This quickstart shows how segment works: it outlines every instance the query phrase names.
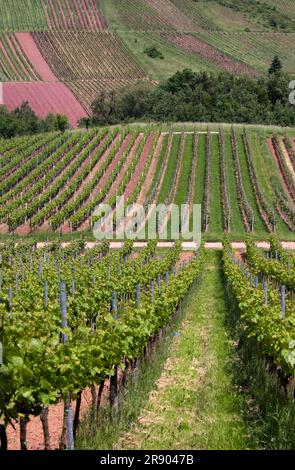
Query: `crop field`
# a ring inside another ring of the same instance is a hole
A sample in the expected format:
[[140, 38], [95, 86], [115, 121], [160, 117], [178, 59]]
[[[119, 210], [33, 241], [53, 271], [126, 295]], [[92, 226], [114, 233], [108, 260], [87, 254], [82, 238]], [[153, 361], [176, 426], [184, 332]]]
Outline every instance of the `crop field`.
[[[0, 138], [0, 462], [6, 450], [95, 450], [100, 465], [99, 450], [188, 450], [264, 450], [295, 450], [295, 128], [281, 126], [280, 118], [290, 125], [294, 116], [281, 99], [284, 81], [295, 72], [295, 0], [0, 0], [0, 91], [1, 135], [18, 137]], [[31, 116], [26, 107], [8, 115], [2, 104], [11, 112], [26, 102], [40, 118], [57, 113], [68, 116], [70, 126], [58, 115], [41, 122]], [[143, 90], [158, 86], [154, 94], [117, 97], [114, 92], [133, 89], [141, 83]], [[162, 453], [157, 463], [184, 464], [179, 455]], [[214, 123], [213, 119], [226, 120], [235, 115], [235, 123]], [[76, 457], [75, 452], [64, 452], [65, 457]], [[275, 121], [278, 126], [261, 124]]]
[[[0, 187], [1, 198], [0, 229], [2, 233], [14, 232], [21, 234], [42, 231], [55, 231], [65, 233], [89, 230], [93, 224], [92, 213], [98, 204], [104, 202], [115, 208], [116, 196], [124, 196], [126, 206], [136, 202], [144, 203], [148, 214], [148, 203], [189, 204], [190, 209], [195, 202], [203, 205], [202, 229], [208, 239], [220, 239], [225, 231], [242, 240], [247, 232], [262, 238], [273, 232], [282, 238], [293, 239], [295, 230], [295, 191], [294, 152], [291, 139], [264, 131], [218, 130], [199, 134], [198, 129], [188, 132], [175, 133], [147, 127], [135, 128], [93, 130], [56, 135], [52, 142], [48, 142], [46, 134], [36, 145], [28, 136], [26, 146], [19, 155], [18, 146], [6, 149], [3, 142], [1, 162]], [[159, 167], [159, 173], [141, 188], [151, 167]], [[269, 178], [265, 178], [264, 166], [267, 162]]]
[[31, 63], [24, 53], [17, 35], [11, 34], [0, 34], [0, 50], [1, 72], [2, 76], [0, 81], [23, 81], [40, 80], [40, 76], [38, 74], [34, 69]]
[[37, 115], [44, 118], [50, 113], [60, 113], [68, 116], [69, 122], [72, 127], [76, 127], [78, 122], [81, 117], [86, 117], [87, 113], [68, 88], [64, 84], [57, 82], [50, 83], [38, 81], [39, 82], [25, 82], [21, 83], [17, 82], [6, 82], [2, 84], [3, 103], [9, 110], [13, 110], [17, 107], [21, 106], [24, 102], [28, 102]]
[[238, 60], [261, 72], [265, 71], [271, 62], [274, 55], [278, 55], [282, 60], [285, 70], [290, 73], [294, 72], [295, 64], [295, 57], [292, 46], [295, 37], [294, 33], [269, 32], [251, 33], [241, 32], [236, 33], [222, 32], [200, 32], [197, 36], [218, 50], [223, 52], [236, 60]]
[[[245, 12], [232, 8], [227, 7], [216, 2], [165, 0], [146, 1], [142, 0], [111, 0], [110, 5], [105, 4], [104, 8], [109, 17], [109, 22], [123, 39], [126, 35], [126, 31], [135, 31], [148, 34], [152, 33], [161, 37], [165, 44], [173, 43], [177, 47], [195, 55], [196, 59], [206, 59], [222, 70], [227, 69], [235, 73], [253, 75], [253, 70], [259, 73], [266, 72], [273, 57], [276, 53], [282, 59], [285, 70], [289, 72], [294, 72], [295, 66], [293, 50], [293, 39], [294, 28], [276, 30], [266, 26], [263, 22], [259, 22], [260, 14], [247, 16]], [[286, 2], [286, 11], [281, 1], [279, 10], [285, 15], [289, 15], [290, 21], [294, 21], [294, 9], [291, 2]], [[128, 41], [129, 49], [133, 47], [132, 42]], [[273, 7], [273, 2], [267, 2]]]
[[46, 62], [50, 64], [53, 71], [60, 81], [66, 83], [73, 92], [85, 107], [88, 111], [95, 97], [103, 90], [107, 91], [117, 89], [136, 82], [138, 80], [147, 79], [147, 75], [131, 56], [123, 43], [115, 33], [88, 33], [34, 33], [33, 38]]
[[43, 31], [84, 31], [102, 31], [105, 26], [105, 21], [100, 12], [98, 0], [67, 0], [63, 1], [49, 0], [22, 0], [21, 2], [17, 0], [11, 0], [8, 2], [5, 0], [1, 0], [0, 5], [1, 12], [0, 27], [0, 31], [18, 31], [22, 32]]
[[58, 2], [51, 0], [41, 0], [42, 7], [46, 18], [48, 29], [54, 31], [103, 31], [105, 24], [105, 22], [100, 13], [98, 0], [69, 0], [64, 2], [58, 1]]
[[[239, 75], [255, 76], [266, 72], [274, 56], [279, 55], [285, 72], [293, 73], [295, 69], [294, 33], [288, 22], [285, 31], [282, 27], [277, 30], [266, 26], [261, 12], [248, 13], [237, 8], [230, 8], [222, 2], [163, 0], [65, 0], [61, 1], [43, 0], [27, 0], [23, 2], [13, 1], [0, 1], [1, 12], [0, 25], [0, 82], [59, 82], [68, 89], [77, 111], [80, 106], [80, 118], [91, 113], [91, 105], [101, 92], [110, 92], [128, 88], [142, 81], [153, 83], [166, 78], [180, 69], [187, 68], [194, 70], [225, 71]], [[40, 116], [40, 106], [31, 98], [33, 87], [15, 87], [22, 92], [14, 101], [27, 100], [34, 106], [34, 111]], [[292, 20], [294, 9], [291, 2], [285, 2], [275, 13]], [[163, 56], [163, 60], [155, 60], [144, 53], [145, 47], [157, 47]], [[52, 111], [59, 112], [62, 108], [53, 95], [54, 106], [49, 106], [49, 99], [44, 102], [44, 114]], [[71, 124], [76, 126], [77, 119], [70, 116]], [[11, 108], [11, 99], [2, 102]], [[53, 90], [57, 87], [50, 85], [49, 90]], [[273, 1], [267, 3], [272, 7]], [[43, 98], [40, 94], [37, 101]], [[39, 85], [34, 91], [41, 89]]]
[[[0, 369], [0, 410], [8, 418], [5, 433], [9, 450], [94, 449], [174, 449], [176, 445], [193, 449], [291, 449], [294, 444], [293, 434], [281, 434], [292, 425], [293, 402], [282, 397], [291, 397], [292, 385], [286, 379], [294, 374], [293, 347], [292, 337], [295, 311], [294, 298], [294, 278], [295, 260], [291, 253], [281, 248], [276, 238], [271, 239], [266, 251], [258, 249], [252, 241], [247, 241], [245, 253], [234, 251], [228, 241], [224, 242], [222, 253], [206, 253], [203, 246], [196, 252], [182, 253], [180, 242], [159, 253], [156, 241], [149, 241], [146, 247], [137, 252], [129, 239], [118, 251], [111, 251], [109, 242], [87, 247], [82, 239], [67, 245], [46, 243], [36, 249], [36, 242], [24, 241], [16, 245], [11, 241], [1, 245], [1, 293], [0, 316], [2, 325], [1, 340], [4, 347], [4, 362]], [[250, 393], [263, 409], [260, 419], [250, 425], [255, 437], [249, 436]], [[196, 134], [191, 134], [186, 139], [182, 134], [176, 137], [175, 151], [186, 153], [196, 138]], [[273, 365], [280, 367], [280, 380], [271, 375], [253, 344], [259, 344], [260, 356], [271, 357]], [[245, 392], [233, 382], [234, 363], [240, 358], [244, 374], [234, 377], [250, 390]], [[239, 305], [232, 320], [237, 329], [233, 331], [224, 324], [225, 320], [232, 311], [233, 301]], [[244, 332], [243, 351], [237, 351], [235, 345], [240, 324]], [[215, 134], [211, 147], [213, 169], [215, 149], [220, 145], [220, 136]], [[148, 375], [141, 377], [142, 371], [137, 361], [146, 361]], [[59, 135], [50, 135], [51, 142], [58, 143]], [[194, 419], [196, 403], [201, 419]], [[265, 433], [265, 426], [271, 429], [272, 440]], [[280, 423], [273, 423], [274, 409]], [[95, 432], [89, 432], [89, 423], [95, 426]], [[110, 431], [112, 420], [116, 420], [115, 429]], [[139, 376], [136, 388], [132, 388], [135, 378]], [[183, 173], [189, 180], [187, 168], [183, 168]], [[179, 416], [179, 406], [186, 412]], [[42, 145], [51, 145], [48, 138]], [[208, 403], [201, 400], [205, 393]], [[196, 366], [202, 359], [202, 369]]]

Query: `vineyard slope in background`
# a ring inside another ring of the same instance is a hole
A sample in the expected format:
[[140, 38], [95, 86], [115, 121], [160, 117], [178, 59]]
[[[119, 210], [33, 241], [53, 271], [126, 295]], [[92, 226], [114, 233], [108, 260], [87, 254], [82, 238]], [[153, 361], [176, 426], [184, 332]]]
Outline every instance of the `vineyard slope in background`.
[[[136, 202], [144, 205], [146, 223], [153, 217], [148, 206], [153, 203], [188, 204], [191, 219], [194, 204], [202, 204], [201, 224], [204, 237], [212, 240], [221, 239], [223, 233], [229, 233], [234, 238], [243, 240], [245, 232], [266, 240], [268, 233], [275, 233], [283, 240], [293, 239], [295, 230], [295, 197], [294, 132], [284, 133], [261, 128], [222, 127], [199, 128], [189, 126], [183, 127], [150, 126], [94, 129], [16, 138], [1, 143], [0, 194], [0, 233], [15, 233], [19, 235], [42, 232], [68, 233], [90, 231], [94, 222], [93, 211], [101, 203], [107, 203], [113, 208], [117, 227], [123, 224], [120, 214], [116, 212], [116, 196], [124, 196], [126, 207]], [[167, 226], [170, 234], [171, 222], [168, 215]], [[163, 231], [159, 224], [158, 233]]]
[[[152, 85], [157, 81], [164, 79], [181, 69], [190, 68], [194, 70], [222, 71], [253, 76], [266, 72], [273, 57], [277, 55], [281, 58], [285, 71], [292, 73], [295, 69], [294, 41], [295, 21], [294, 5], [290, 1], [280, 2], [280, 6], [269, 0], [259, 8], [254, 6], [247, 8], [238, 2], [178, 0], [38, 0], [10, 1], [0, 0], [0, 81], [4, 84], [1, 95], [2, 103], [10, 109], [26, 100], [40, 117], [50, 112], [66, 113], [73, 128], [77, 125], [78, 120], [91, 112], [91, 104], [100, 92], [109, 92], [128, 88], [144, 81]], [[152, 58], [143, 51], [154, 46], [161, 52], [162, 59]], [[14, 82], [14, 88], [7, 85]]]

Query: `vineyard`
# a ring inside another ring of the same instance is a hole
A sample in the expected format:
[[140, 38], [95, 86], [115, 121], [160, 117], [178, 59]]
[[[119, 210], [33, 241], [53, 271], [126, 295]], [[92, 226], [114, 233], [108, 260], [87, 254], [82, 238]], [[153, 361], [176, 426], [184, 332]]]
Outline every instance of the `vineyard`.
[[[65, 0], [56, 2], [51, 0], [27, 0], [21, 1], [0, 2], [1, 11], [0, 28], [0, 82], [17, 82], [18, 86], [5, 88], [1, 101], [9, 110], [27, 100], [39, 117], [52, 112], [68, 115], [72, 127], [76, 127], [79, 119], [91, 114], [91, 104], [101, 94], [127, 89], [143, 82], [154, 83], [183, 68], [213, 71], [221, 70], [240, 75], [256, 76], [266, 72], [274, 56], [278, 55], [283, 62], [284, 70], [290, 73], [294, 72], [293, 30], [277, 31], [263, 27], [258, 18], [246, 18], [243, 13], [213, 2], [168, 0]], [[158, 46], [164, 57], [160, 62], [145, 56], [144, 48]], [[286, 9], [280, 13], [292, 17], [294, 8], [286, 1]], [[45, 92], [48, 98], [44, 100], [45, 83], [48, 87]], [[29, 82], [32, 86], [23, 86], [23, 82]], [[67, 99], [72, 104], [65, 109]], [[11, 89], [17, 96], [11, 97]], [[51, 86], [53, 82], [61, 86]]]
[[[292, 139], [260, 130], [232, 130], [200, 131], [196, 129], [179, 132], [151, 127], [126, 127], [121, 130], [117, 128], [56, 134], [53, 139], [51, 135], [26, 138], [20, 152], [19, 145], [9, 142], [8, 148], [4, 141], [1, 150], [0, 189], [0, 232], [23, 235], [43, 231], [66, 233], [91, 230], [95, 220], [92, 213], [100, 203], [107, 203], [116, 211], [116, 196], [124, 196], [126, 208], [136, 202], [144, 205], [146, 222], [151, 219], [150, 204], [188, 204], [191, 219], [193, 204], [202, 204], [202, 230], [209, 239], [220, 238], [224, 232], [242, 240], [245, 232], [263, 237], [272, 232], [284, 239], [293, 239], [295, 223], [295, 184]], [[158, 226], [158, 232], [162, 233], [161, 225], [168, 227], [167, 239], [174, 236], [170, 233], [170, 216]], [[119, 227], [121, 215], [115, 212]], [[141, 233], [140, 238], [146, 239], [146, 233]], [[264, 169], [266, 164], [268, 169], [267, 178]]]
[[[119, 420], [119, 409], [123, 404], [123, 393], [132, 377], [136, 377], [143, 357], [148, 361], [156, 344], [163, 339], [183, 309], [183, 302], [189, 302], [190, 308], [202, 312], [203, 306], [196, 302], [199, 290], [207, 298], [202, 286], [208, 277], [208, 262], [215, 273], [224, 271], [226, 285], [239, 307], [239, 321], [243, 324], [247, 337], [255, 338], [264, 357], [278, 372], [285, 398], [291, 397], [294, 377], [294, 258], [291, 252], [284, 251], [272, 236], [268, 251], [258, 250], [252, 241], [247, 240], [246, 253], [234, 252], [227, 240], [224, 244], [222, 265], [212, 264], [212, 257], [202, 247], [196, 252], [181, 253], [181, 245], [177, 241], [171, 249], [157, 251], [156, 242], [150, 241], [144, 249], [136, 251], [131, 241], [126, 241], [120, 250], [110, 251], [109, 241], [86, 249], [84, 240], [80, 240], [63, 247], [60, 243], [47, 243], [38, 248], [35, 242], [23, 242], [16, 245], [11, 241], [1, 245], [1, 282], [0, 289], [1, 343], [3, 347], [3, 363], [0, 369], [0, 410], [6, 424], [6, 433], [1, 438], [2, 445], [7, 440], [9, 449], [73, 449], [80, 442], [81, 422], [87, 417], [93, 425], [107, 406], [111, 408], [110, 420]], [[119, 445], [123, 448], [134, 448], [134, 437], [138, 443], [144, 434], [154, 426], [153, 422], [139, 420], [130, 434], [123, 435]], [[140, 444], [140, 448], [155, 445], [156, 433], [149, 432], [148, 442]], [[184, 137], [178, 137], [177, 151], [183, 153], [185, 146]], [[159, 413], [154, 401], [150, 406], [149, 413]], [[197, 280], [205, 270], [205, 278], [200, 287]], [[183, 325], [182, 336], [189, 333], [188, 325]], [[187, 363], [186, 374], [191, 374], [191, 364]], [[197, 379], [191, 376], [190, 391]], [[234, 426], [237, 434], [241, 431], [237, 422]], [[182, 360], [189, 360], [188, 350]], [[224, 447], [233, 445], [227, 439]], [[223, 302], [220, 295], [217, 307]], [[171, 361], [171, 373], [175, 372]], [[161, 393], [161, 387], [153, 393]], [[186, 391], [187, 383], [181, 386]], [[160, 399], [169, 400], [169, 395]], [[233, 419], [229, 411], [228, 419]]]
[[[167, 0], [0, 0], [0, 87], [1, 135], [18, 137], [0, 138], [0, 462], [5, 450], [99, 450], [117, 451], [248, 450], [295, 450], [295, 132], [290, 126], [294, 116], [282, 99], [284, 84], [295, 71], [294, 39], [295, 1]], [[56, 113], [68, 116], [69, 130], [62, 116], [50, 116], [41, 123], [24, 107], [11, 114], [6, 113], [21, 107], [25, 101], [41, 119]], [[134, 93], [118, 97], [115, 92], [134, 89]], [[75, 458], [76, 452], [62, 452]]]
[[46, 62], [50, 64], [51, 68], [58, 79], [69, 87], [78, 100], [83, 104], [87, 111], [90, 111], [91, 104], [101, 91], [109, 91], [125, 87], [136, 83], [141, 80], [147, 80], [147, 75], [135, 61], [131, 56], [126, 48], [115, 33], [88, 33], [34, 33], [33, 37]]
[[101, 14], [98, 0], [68, 0], [64, 1], [42, 0], [24, 0], [20, 2], [17, 0], [11, 0], [8, 4], [5, 0], [1, 0], [0, 5], [1, 11], [0, 30], [5, 31], [20, 31], [24, 32], [41, 31], [47, 31], [51, 30], [56, 31], [102, 31], [106, 25], [105, 20]]

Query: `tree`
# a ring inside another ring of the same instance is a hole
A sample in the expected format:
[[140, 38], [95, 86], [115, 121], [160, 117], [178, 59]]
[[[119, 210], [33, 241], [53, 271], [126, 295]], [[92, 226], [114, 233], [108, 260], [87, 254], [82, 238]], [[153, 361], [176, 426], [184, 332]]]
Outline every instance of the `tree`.
[[65, 132], [65, 130], [69, 128], [69, 122], [67, 116], [57, 114], [55, 118], [55, 129], [61, 132]]
[[37, 116], [30, 106], [28, 102], [23, 102], [21, 106], [17, 107], [13, 112], [13, 114], [18, 120], [19, 133], [26, 134], [31, 134], [36, 133], [39, 129], [39, 121]]
[[282, 70], [282, 63], [279, 57], [276, 55], [273, 60], [269, 69], [269, 73], [270, 75], [275, 74], [279, 74]]

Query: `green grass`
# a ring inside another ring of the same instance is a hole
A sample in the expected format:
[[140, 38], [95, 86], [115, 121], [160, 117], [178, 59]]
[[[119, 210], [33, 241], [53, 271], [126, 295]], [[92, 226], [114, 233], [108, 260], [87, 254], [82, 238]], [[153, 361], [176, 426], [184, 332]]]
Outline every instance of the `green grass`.
[[211, 177], [210, 200], [210, 216], [209, 231], [216, 232], [223, 232], [223, 218], [221, 198], [220, 170], [219, 154], [219, 150], [218, 135], [211, 135], [211, 150], [212, 158]]
[[[214, 72], [218, 69], [211, 63], [191, 53], [187, 52], [150, 32], [143, 32], [131, 31], [124, 29], [118, 29], [117, 33], [126, 44], [130, 53], [140, 65], [144, 69], [151, 79], [159, 81], [166, 79], [180, 70], [187, 68], [189, 68], [196, 72], [206, 69], [206, 70]], [[164, 59], [154, 59], [149, 57], [144, 51], [146, 47], [152, 47], [156, 46], [159, 51], [163, 54]]]
[[244, 226], [242, 220], [239, 206], [237, 197], [237, 193], [235, 180], [233, 164], [233, 159], [231, 143], [230, 134], [224, 132], [224, 147], [226, 167], [227, 175], [227, 179], [229, 199], [231, 214], [231, 232], [244, 232]]
[[220, 253], [207, 254], [207, 261], [201, 284], [194, 287], [184, 306], [184, 320], [179, 331], [179, 335], [174, 340], [171, 352], [153, 394], [142, 411], [139, 419], [127, 434], [119, 442], [119, 449], [202, 449], [245, 449], [251, 446], [247, 436], [247, 430], [241, 411], [243, 407], [242, 400], [234, 386], [232, 372], [229, 366], [232, 362], [233, 346], [225, 328], [227, 306], [224, 300]]
[[171, 185], [176, 170], [177, 164], [177, 160], [179, 149], [181, 139], [182, 138], [178, 135], [172, 137], [173, 138], [171, 150], [167, 166], [165, 175], [161, 189], [158, 197], [157, 204], [165, 203], [166, 198], [169, 196], [171, 189]]
[[253, 211], [255, 219], [254, 229], [256, 233], [260, 233], [264, 235], [268, 232], [263, 222], [260, 217], [259, 211], [257, 205], [256, 199], [254, 194], [249, 172], [243, 139], [241, 134], [238, 134], [237, 137], [238, 150], [241, 169], [243, 180], [244, 187], [247, 199], [249, 204]]
[[190, 174], [192, 166], [192, 159], [193, 155], [192, 151], [193, 147], [193, 135], [189, 135], [185, 137], [184, 153], [180, 172], [180, 176], [177, 189], [174, 200], [173, 202], [179, 206], [186, 203], [189, 187], [189, 182]]
[[[267, 151], [265, 143], [267, 138], [266, 134], [261, 131], [258, 133], [249, 133], [249, 142], [252, 150], [253, 162], [259, 183], [267, 199], [273, 208], [275, 208], [275, 203], [276, 197], [271, 182], [273, 178], [278, 178], [279, 175], [277, 170], [271, 153]], [[287, 236], [289, 229], [277, 212], [276, 222], [277, 220], [276, 231], [282, 236]]]
[[[122, 435], [129, 431], [132, 424], [138, 417], [143, 407], [149, 398], [149, 394], [153, 389], [157, 380], [160, 378], [165, 362], [169, 355], [174, 335], [174, 331], [178, 331], [180, 325], [184, 314], [184, 309], [180, 308], [178, 316], [169, 324], [161, 341], [156, 342], [153, 350], [148, 360], [140, 360], [138, 374], [139, 375], [130, 377], [125, 389], [121, 389], [120, 400], [120, 418], [119, 422], [115, 427], [109, 420], [110, 415], [108, 406], [101, 407], [98, 419], [98, 424], [89, 429], [88, 421], [88, 417], [83, 421], [80, 430], [76, 444], [76, 449], [91, 449], [95, 450], [104, 449], [112, 449], [116, 448], [118, 441]], [[164, 250], [157, 249], [157, 255], [163, 256]]]
[[205, 174], [206, 151], [206, 136], [202, 134], [203, 135], [199, 135], [198, 141], [197, 154], [197, 158], [196, 181], [195, 188], [194, 203], [197, 204], [202, 204], [203, 202], [204, 196]]
[[1, 13], [0, 18], [0, 31], [46, 31], [48, 28], [43, 8], [40, 0], [0, 0], [0, 9]]

